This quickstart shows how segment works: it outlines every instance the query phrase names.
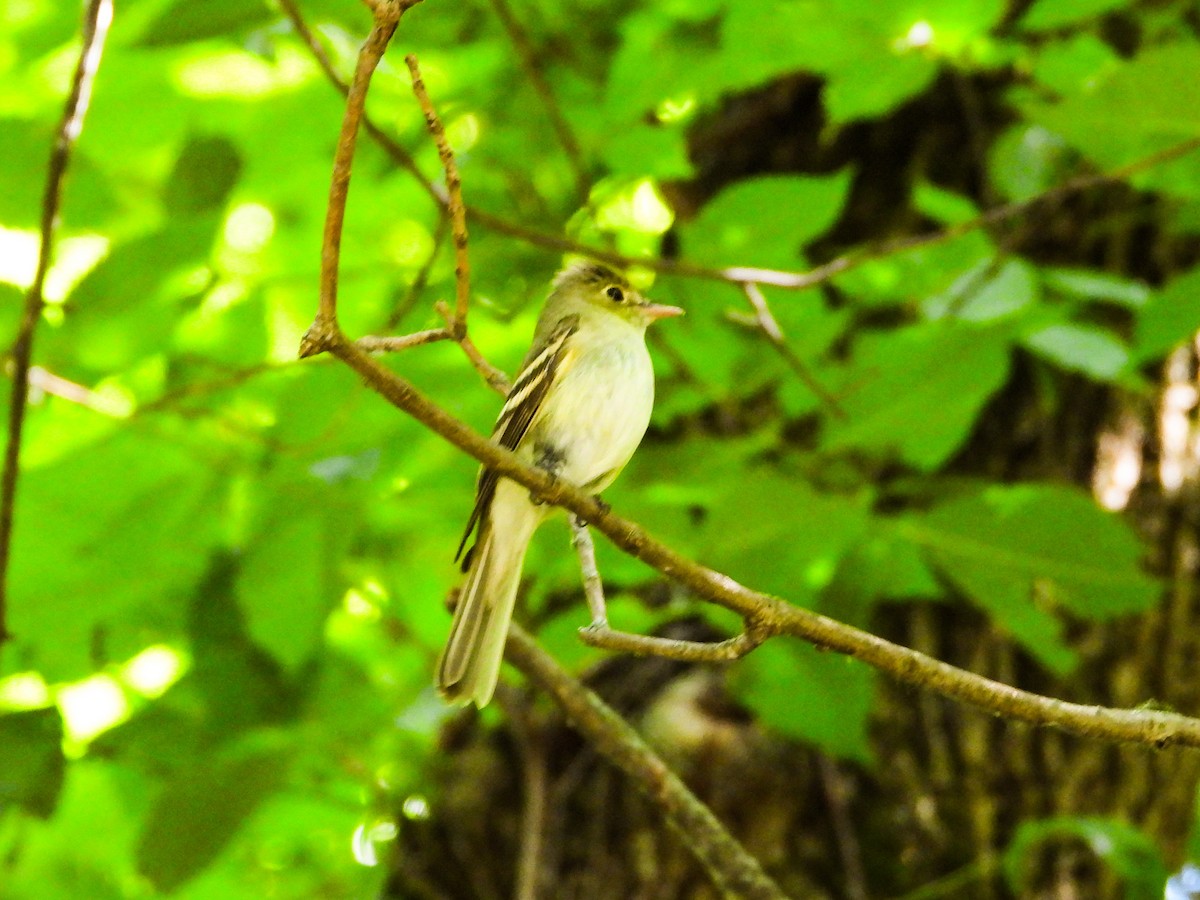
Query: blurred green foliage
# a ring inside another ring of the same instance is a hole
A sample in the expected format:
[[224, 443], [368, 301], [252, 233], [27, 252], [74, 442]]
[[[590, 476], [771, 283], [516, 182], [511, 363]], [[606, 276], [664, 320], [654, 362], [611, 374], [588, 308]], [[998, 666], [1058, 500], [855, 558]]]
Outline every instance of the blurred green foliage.
[[[436, 729], [446, 713], [430, 690], [430, 669], [448, 621], [441, 601], [456, 577], [451, 554], [470, 503], [475, 464], [391, 408], [331, 361], [295, 362], [297, 341], [314, 314], [320, 236], [341, 102], [283, 16], [269, 3], [122, 1], [72, 168], [35, 361], [46, 373], [29, 406], [11, 585], [10, 629], [0, 674], [0, 890], [5, 898], [352, 897], [370, 893], [399, 809], [419, 815]], [[689, 318], [660, 329], [658, 430], [607, 499], [683, 551], [752, 585], [861, 625], [878, 602], [967, 598], [1052, 671], [1067, 672], [1077, 659], [1063, 636], [1064, 617], [1107, 618], [1147, 608], [1158, 597], [1131, 529], [1074, 487], [957, 482], [940, 476], [1024, 349], [1044, 366], [1138, 388], [1143, 369], [1200, 327], [1196, 270], [1157, 289], [1097, 272], [1048, 268], [1009, 255], [976, 230], [941, 244], [883, 256], [835, 279], [847, 303], [828, 307], [817, 294], [765, 290], [794, 349], [845, 409], [834, 416], [759, 336], [730, 320], [743, 298], [720, 282], [659, 280], [654, 295], [688, 306]], [[1200, 134], [1200, 42], [1167, 11], [1146, 12], [1147, 50], [1120, 56], [1098, 37], [1097, 21], [1113, 0], [1039, 0], [1014, 22], [1000, 1], [768, 2], [514, 2], [595, 181], [589, 206], [512, 45], [486, 3], [427, 0], [406, 15], [368, 98], [372, 115], [410, 149], [430, 180], [441, 174], [399, 58], [416, 51], [455, 147], [469, 202], [512, 221], [652, 255], [671, 221], [656, 184], [691, 174], [686, 129], [727, 96], [802, 70], [822, 76], [829, 128], [889, 112], [948, 70], [979, 74], [1012, 66], [1025, 75], [1009, 95], [1015, 119], [990, 156], [989, 184], [998, 198], [1025, 199], [1057, 183], [1072, 159], [1115, 168]], [[0, 7], [0, 324], [9, 334], [33, 266], [41, 181], [78, 43], [75, 12], [49, 0], [20, 0]], [[426, 192], [366, 139], [357, 158], [343, 241], [341, 289], [344, 328], [353, 335], [433, 327], [433, 300], [453, 296], [453, 258]], [[855, 172], [754, 178], [728, 186], [677, 232], [684, 257], [704, 264], [807, 268], [803, 247], [826, 232], [844, 210]], [[777, 641], [735, 668], [735, 689], [769, 726], [852, 759], [868, 760], [872, 675], [862, 664]], [[511, 371], [521, 357], [556, 257], [496, 230], [473, 229], [473, 337], [491, 360]], [[499, 404], [453, 346], [433, 344], [388, 361], [451, 411], [486, 432]], [[370, 23], [357, 1], [314, 0], [300, 4], [344, 73]], [[1140, 172], [1133, 183], [1174, 198], [1182, 231], [1200, 223], [1200, 154]], [[530, 554], [529, 622], [548, 593], [577, 581], [562, 529], [547, 527]], [[778, 399], [777, 415], [737, 439], [673, 425], [700, 411], [728, 409], [767, 389]], [[976, 214], [970, 200], [922, 183], [911, 200], [932, 221], [952, 225]], [[923, 503], [902, 515], [886, 511], [874, 473], [886, 465], [907, 470]], [[574, 665], [596, 658], [572, 640], [573, 621], [548, 620], [545, 640]], [[622, 585], [651, 577], [646, 568], [601, 546], [602, 569]], [[785, 422], [807, 416], [819, 425], [809, 444], [785, 440]], [[654, 618], [621, 598], [615, 624], [646, 629]], [[1133, 317], [1129, 333], [1095, 313], [1115, 306]], [[1057, 824], [1052, 833], [1110, 831], [1115, 825]], [[409, 297], [410, 284], [428, 264], [427, 286]]]

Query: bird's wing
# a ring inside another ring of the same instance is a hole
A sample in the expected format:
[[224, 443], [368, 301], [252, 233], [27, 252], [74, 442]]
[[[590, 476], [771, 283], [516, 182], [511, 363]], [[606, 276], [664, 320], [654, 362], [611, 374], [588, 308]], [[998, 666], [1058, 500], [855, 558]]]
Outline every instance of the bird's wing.
[[[535, 418], [571, 351], [571, 339], [578, 329], [579, 317], [573, 314], [561, 320], [550, 333], [541, 348], [531, 355], [519, 374], [500, 413], [493, 431], [493, 440], [503, 448], [515, 451]], [[477, 486], [476, 501], [454, 559], [461, 557], [465, 546], [475, 528], [487, 515], [499, 477], [497, 473], [485, 467], [481, 470]]]

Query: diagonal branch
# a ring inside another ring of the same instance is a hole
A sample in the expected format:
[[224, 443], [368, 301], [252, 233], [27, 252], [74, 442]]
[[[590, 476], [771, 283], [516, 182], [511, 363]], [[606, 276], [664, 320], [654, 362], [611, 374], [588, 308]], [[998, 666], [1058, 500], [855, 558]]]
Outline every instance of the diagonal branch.
[[505, 656], [558, 703], [573, 725], [606, 760], [627, 774], [638, 789], [646, 793], [685, 840], [685, 844], [703, 866], [723, 896], [761, 900], [782, 900], [786, 897], [764, 871], [759, 863], [728, 833], [712, 812], [692, 794], [679, 777], [658, 757], [631, 725], [560, 667], [524, 630], [514, 624], [510, 629]]
[[832, 412], [839, 418], [845, 420], [847, 415], [837, 400], [818, 380], [787, 342], [786, 338], [759, 285], [754, 282], [744, 282], [742, 286], [743, 293], [754, 310], [755, 322], [760, 330], [804, 385]]
[[573, 171], [578, 197], [581, 202], [586, 202], [589, 194], [589, 182], [586, 165], [580, 145], [569, 125], [540, 66], [529, 35], [508, 4], [507, 0], [490, 0], [491, 5], [515, 49], [522, 68], [542, 103], [559, 143], [563, 149]]
[[19, 465], [19, 457], [27, 399], [34, 335], [45, 304], [44, 285], [52, 260], [65, 178], [73, 149], [80, 134], [90, 101], [92, 89], [113, 14], [112, 0], [91, 0], [85, 13], [82, 46], [50, 158], [41, 214], [38, 258], [33, 281], [26, 295], [23, 312], [11, 353], [13, 379], [3, 471], [0, 481], [0, 646], [11, 637], [7, 629], [7, 583]]

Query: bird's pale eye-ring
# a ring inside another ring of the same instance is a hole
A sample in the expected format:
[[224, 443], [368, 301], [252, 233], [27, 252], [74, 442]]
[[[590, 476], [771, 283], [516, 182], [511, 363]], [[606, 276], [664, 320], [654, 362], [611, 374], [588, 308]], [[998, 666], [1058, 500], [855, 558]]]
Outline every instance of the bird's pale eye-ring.
[[613, 302], [620, 303], [625, 300], [625, 296], [622, 290], [616, 286], [611, 286], [606, 289], [605, 293]]

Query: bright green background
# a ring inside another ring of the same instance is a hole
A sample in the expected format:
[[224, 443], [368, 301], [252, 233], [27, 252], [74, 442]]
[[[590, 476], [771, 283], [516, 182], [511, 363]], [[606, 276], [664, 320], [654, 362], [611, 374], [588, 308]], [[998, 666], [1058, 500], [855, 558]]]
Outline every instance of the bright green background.
[[[431, 666], [449, 621], [441, 603], [456, 574], [450, 557], [470, 504], [475, 464], [387, 405], [331, 360], [294, 361], [298, 339], [314, 314], [319, 242], [340, 101], [275, 7], [238, 0], [122, 0], [72, 169], [36, 364], [66, 383], [35, 391], [28, 416], [11, 585], [10, 629], [0, 680], [0, 877], [4, 898], [367, 896], [379, 879], [370, 848], [384, 854], [396, 814], [421, 815], [436, 728], [446, 714], [429, 687]], [[795, 350], [846, 409], [835, 418], [764, 341], [728, 317], [744, 300], [723, 283], [659, 279], [651, 294], [688, 307], [688, 318], [659, 327], [659, 427], [769, 391], [776, 411], [744, 436], [720, 438], [694, 428], [656, 431], [607, 500], [682, 551], [756, 587], [862, 625], [879, 602], [967, 599], [1052, 672], [1069, 673], [1078, 657], [1063, 635], [1064, 616], [1106, 619], [1150, 608], [1161, 588], [1140, 566], [1143, 548], [1128, 526], [1074, 486], [953, 480], [940, 476], [1023, 349], [1042, 367], [1142, 391], [1145, 368], [1200, 327], [1200, 272], [1183, 273], [1160, 290], [1097, 272], [1050, 269], [1004, 254], [980, 231], [947, 243], [878, 260], [836, 279], [850, 303], [833, 309], [817, 294], [765, 290]], [[1028, 76], [1010, 95], [1016, 121], [991, 154], [989, 184], [999, 199], [1026, 199], [1084, 162], [1111, 169], [1200, 134], [1200, 45], [1169, 11], [1145, 15], [1149, 50], [1123, 59], [1098, 39], [1094, 20], [1112, 0], [1042, 0], [1000, 38], [1001, 1], [516, 3], [595, 183], [586, 208], [547, 117], [488, 3], [428, 0], [405, 16], [368, 101], [377, 122], [413, 150], [429, 179], [441, 176], [400, 58], [416, 51], [456, 149], [469, 202], [517, 223], [650, 254], [669, 223], [655, 181], [687, 176], [686, 128], [725, 96], [800, 69], [822, 74], [831, 126], [889, 112], [948, 68], [971, 72], [1014, 66]], [[0, 331], [11, 335], [32, 269], [44, 165], [77, 51], [77, 10], [44, 0], [16, 0], [0, 8]], [[343, 324], [352, 335], [433, 327], [435, 299], [453, 297], [453, 261], [429, 196], [367, 141], [357, 157], [342, 247]], [[678, 231], [684, 257], [704, 264], [807, 268], [801, 250], [840, 215], [854, 172], [757, 177], [731, 185]], [[772, 728], [868, 765], [873, 676], [862, 664], [777, 640], [734, 668], [735, 688]], [[473, 336], [488, 358], [510, 371], [522, 356], [545, 285], [561, 258], [480, 226], [472, 230]], [[453, 345], [432, 345], [388, 361], [453, 413], [486, 432], [499, 404]], [[345, 73], [370, 23], [352, 0], [316, 0], [302, 5]], [[1134, 179], [1172, 198], [1180, 233], [1200, 227], [1200, 156], [1192, 155]], [[577, 581], [561, 524], [545, 528], [531, 554], [530, 623], [546, 593]], [[969, 200], [918, 183], [912, 203], [933, 220], [952, 225], [974, 214]], [[549, 649], [574, 666], [596, 658], [573, 639], [582, 610], [543, 629]], [[919, 504], [881, 513], [875, 471], [900, 465]], [[1114, 867], [1146, 878], [1138, 833], [1111, 827]], [[637, 584], [653, 573], [602, 545], [601, 568], [615, 584]], [[615, 624], [648, 629], [655, 619], [618, 595]], [[785, 439], [786, 422], [813, 415], [818, 437], [802, 447]], [[407, 303], [408, 285], [434, 253], [428, 288]], [[887, 306], [898, 324], [863, 326], [864, 314]], [[160, 662], [157, 684], [133, 660]]]

